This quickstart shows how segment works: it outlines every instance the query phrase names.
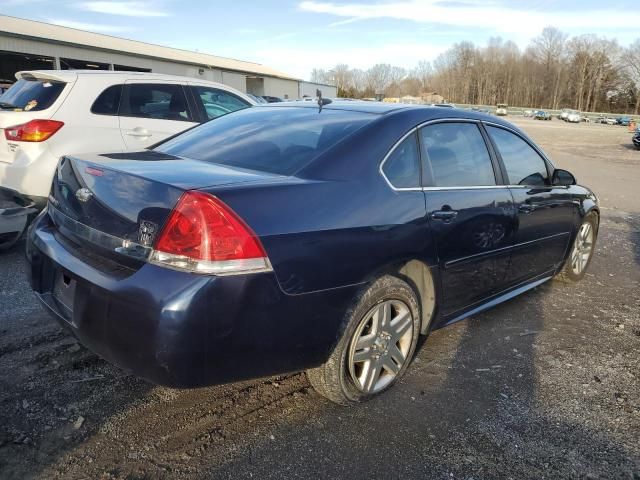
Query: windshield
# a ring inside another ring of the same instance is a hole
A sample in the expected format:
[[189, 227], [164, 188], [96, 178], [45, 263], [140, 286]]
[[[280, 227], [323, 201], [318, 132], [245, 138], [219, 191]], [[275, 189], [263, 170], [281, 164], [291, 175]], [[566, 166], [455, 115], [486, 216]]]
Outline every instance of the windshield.
[[167, 154], [231, 166], [285, 175], [291, 175], [335, 144], [377, 117], [376, 114], [337, 110], [309, 108], [254, 107], [223, 116], [192, 129], [158, 146], [154, 150]]
[[5, 93], [0, 96], [0, 108], [9, 109], [18, 109], [22, 111], [40, 111], [49, 108], [56, 100], [64, 88], [66, 83], [47, 80], [27, 79], [20, 79], [8, 89]]

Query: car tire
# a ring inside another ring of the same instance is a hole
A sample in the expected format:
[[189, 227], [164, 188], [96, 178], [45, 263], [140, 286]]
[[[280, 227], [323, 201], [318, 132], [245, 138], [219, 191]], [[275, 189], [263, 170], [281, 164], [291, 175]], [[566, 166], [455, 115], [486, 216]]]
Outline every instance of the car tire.
[[311, 384], [317, 392], [337, 404], [348, 405], [366, 401], [389, 388], [404, 375], [413, 357], [420, 331], [420, 310], [416, 294], [410, 286], [399, 278], [389, 275], [383, 275], [358, 294], [347, 311], [342, 326], [342, 333], [328, 360], [321, 366], [307, 371], [307, 376]]
[[592, 212], [585, 217], [579, 229], [568, 256], [562, 268], [555, 278], [570, 283], [574, 283], [582, 280], [593, 257], [598, 230], [598, 217], [596, 213]]

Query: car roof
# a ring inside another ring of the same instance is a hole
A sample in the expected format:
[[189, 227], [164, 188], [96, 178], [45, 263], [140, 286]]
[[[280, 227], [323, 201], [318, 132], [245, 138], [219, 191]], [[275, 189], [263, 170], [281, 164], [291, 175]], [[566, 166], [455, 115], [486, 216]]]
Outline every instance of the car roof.
[[[408, 118], [419, 123], [440, 119], [448, 119], [479, 120], [505, 126], [512, 129], [520, 131], [517, 127], [499, 117], [488, 114], [470, 110], [457, 108], [444, 108], [424, 105], [378, 102], [362, 101], [343, 101], [338, 100], [323, 106], [323, 110], [335, 110], [377, 114], [386, 116], [391, 115]], [[277, 104], [265, 104], [259, 105], [254, 108], [303, 108], [318, 109], [317, 102], [282, 102]]]
[[186, 81], [195, 83], [223, 85], [216, 82], [198, 78], [157, 73], [149, 72], [115, 71], [99, 70], [27, 70], [17, 72], [15, 75], [17, 80], [26, 76], [33, 76], [37, 78], [43, 78], [68, 82], [72, 82], [81, 76], [108, 76], [114, 80], [139, 79], [143, 79], [173, 81]]

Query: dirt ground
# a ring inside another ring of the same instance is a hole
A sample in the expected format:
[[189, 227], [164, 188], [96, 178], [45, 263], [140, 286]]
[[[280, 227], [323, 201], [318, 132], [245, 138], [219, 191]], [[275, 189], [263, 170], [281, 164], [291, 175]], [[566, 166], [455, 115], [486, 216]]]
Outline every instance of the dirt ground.
[[595, 259], [585, 280], [576, 286], [553, 281], [487, 312], [431, 334], [421, 348], [405, 379], [389, 392], [364, 405], [352, 408], [337, 407], [313, 392], [303, 374], [186, 391], [155, 387], [135, 378], [97, 358], [64, 333], [36, 301], [26, 283], [22, 244], [0, 256], [0, 479], [48, 478], [154, 479], [255, 478], [328, 478], [543, 479], [640, 479], [640, 177], [640, 152], [632, 149], [629, 133], [622, 127], [515, 119], [547, 152], [558, 165], [574, 172], [580, 182], [592, 187], [601, 199], [603, 215]]

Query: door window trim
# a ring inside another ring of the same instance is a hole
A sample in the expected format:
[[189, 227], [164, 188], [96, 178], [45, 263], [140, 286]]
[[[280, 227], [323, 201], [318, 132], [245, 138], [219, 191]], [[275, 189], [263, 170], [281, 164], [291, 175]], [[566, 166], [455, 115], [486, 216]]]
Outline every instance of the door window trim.
[[[503, 175], [505, 187], [514, 188], [521, 188], [525, 189], [538, 188], [558, 188], [561, 186], [554, 186], [551, 182], [553, 177], [553, 173], [556, 167], [550, 159], [531, 141], [516, 130], [504, 125], [498, 123], [487, 121], [482, 121], [482, 126], [489, 126], [502, 129], [511, 133], [523, 141], [537, 153], [539, 157], [543, 160], [547, 173], [549, 184], [544, 186], [526, 185], [513, 184], [509, 183], [509, 179], [504, 161], [494, 141], [491, 137], [489, 132], [484, 128], [488, 139], [490, 142]], [[568, 188], [568, 186], [562, 186], [562, 188]]]
[[414, 139], [416, 143], [419, 169], [419, 176], [418, 181], [419, 185], [422, 185], [422, 174], [423, 166], [421, 150], [421, 146], [418, 138], [415, 138], [419, 127], [413, 127], [398, 140], [391, 148], [380, 163], [379, 168], [379, 172], [380, 174], [391, 189], [395, 191], [423, 191], [422, 187], [396, 187], [388, 178], [384, 172], [384, 166], [387, 161], [399, 146], [408, 138], [412, 135], [414, 135]]
[[[481, 189], [504, 188], [504, 180], [500, 164], [498, 163], [493, 150], [493, 146], [489, 141], [487, 134], [484, 129], [480, 120], [464, 118], [448, 118], [444, 119], [436, 119], [425, 122], [416, 127], [418, 131], [422, 128], [435, 124], [448, 123], [468, 123], [475, 124], [484, 142], [487, 152], [489, 156], [494, 175], [495, 185], [479, 185], [457, 186], [439, 186], [431, 185], [425, 186], [423, 183], [422, 191], [429, 191], [454, 190], [475, 189], [473, 190]], [[422, 158], [423, 170], [429, 160], [426, 151]], [[424, 147], [422, 143], [422, 139], [419, 134], [420, 153], [424, 152]]]

